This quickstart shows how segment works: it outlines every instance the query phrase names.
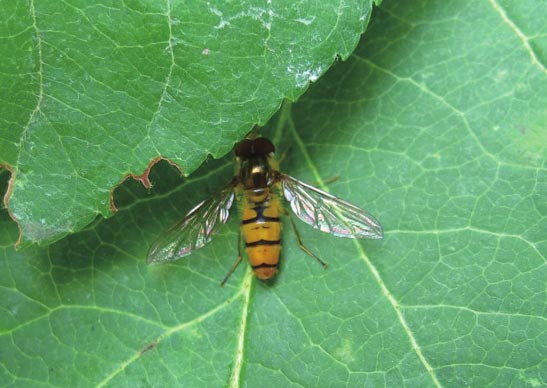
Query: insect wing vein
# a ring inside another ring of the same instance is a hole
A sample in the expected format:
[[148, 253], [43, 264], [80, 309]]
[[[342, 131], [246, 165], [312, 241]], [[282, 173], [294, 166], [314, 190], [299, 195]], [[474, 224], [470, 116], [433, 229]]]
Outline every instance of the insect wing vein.
[[234, 183], [232, 182], [215, 194], [202, 202], [192, 209], [181, 221], [170, 228], [155, 241], [150, 249], [148, 256], [148, 263], [155, 263], [173, 260], [183, 257], [189, 254], [193, 251], [202, 247], [211, 240], [211, 236], [216, 232], [219, 226], [226, 223], [229, 217], [229, 211], [233, 203], [235, 195], [234, 190]]
[[383, 231], [381, 226], [377, 220], [367, 211], [339, 198], [287, 175], [281, 173], [281, 178], [284, 196], [290, 204], [293, 213], [300, 219], [313, 227], [322, 231], [339, 237], [379, 239], [383, 237]]

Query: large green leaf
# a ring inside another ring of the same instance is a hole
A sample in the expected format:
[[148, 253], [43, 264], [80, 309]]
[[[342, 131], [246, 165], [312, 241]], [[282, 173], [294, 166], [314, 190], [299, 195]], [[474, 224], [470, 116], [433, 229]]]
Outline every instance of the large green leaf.
[[547, 385], [546, 265], [547, 249], [547, 119], [546, 23], [541, 2], [411, 2], [383, 2], [357, 51], [347, 63], [339, 63], [295, 105], [286, 105], [265, 130], [285, 156], [282, 170], [311, 183], [341, 175], [327, 190], [366, 208], [383, 222], [387, 237], [382, 241], [355, 241], [329, 236], [298, 224], [304, 242], [331, 265], [325, 270], [299, 250], [289, 227], [284, 234], [283, 268], [275, 284], [268, 285], [253, 278], [247, 265], [241, 265], [223, 289], [218, 284], [236, 257], [237, 214], [211, 243], [184, 260], [151, 268], [144, 264], [147, 248], [158, 233], [231, 177], [231, 159], [210, 160], [182, 183], [177, 170], [163, 161], [152, 170], [150, 179], [155, 185], [151, 193], [134, 181], [125, 182], [115, 193], [120, 212], [48, 248], [34, 248], [16, 252], [10, 246], [17, 237], [17, 227], [5, 216], [0, 235], [2, 304], [0, 312], [0, 356], [2, 381], [23, 386], [233, 386], [506, 387], [538, 387]]
[[280, 2], [256, 0], [211, 3], [202, 1], [174, 2], [101, 1], [89, 4], [84, 1], [4, 1], [0, 3], [0, 12], [8, 22], [0, 25], [2, 44], [0, 50], [0, 164], [10, 167], [14, 181], [8, 200], [12, 216], [19, 222], [24, 240], [43, 243], [55, 241], [85, 226], [99, 214], [109, 217], [113, 209], [109, 194], [127, 175], [140, 176], [147, 185], [147, 166], [161, 157], [176, 162], [187, 175], [209, 155], [222, 156], [257, 123], [265, 123], [278, 108], [283, 98], [295, 99], [332, 64], [338, 55], [345, 59], [353, 50], [368, 21], [372, 0]]

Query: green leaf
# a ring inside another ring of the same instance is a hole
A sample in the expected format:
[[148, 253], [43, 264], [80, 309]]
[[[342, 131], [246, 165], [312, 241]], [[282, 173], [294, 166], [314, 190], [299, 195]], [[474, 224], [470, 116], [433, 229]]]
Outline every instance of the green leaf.
[[[231, 178], [231, 159], [209, 160], [188, 179], [181, 180], [177, 169], [162, 161], [151, 170], [152, 191], [129, 179], [114, 193], [120, 212], [46, 248], [32, 248], [15, 252], [10, 246], [17, 237], [17, 228], [4, 213], [0, 234], [0, 284], [2, 289], [0, 316], [0, 377], [8, 384], [24, 386], [283, 386], [452, 387], [539, 387], [547, 385], [546, 259], [547, 255], [547, 119], [546, 26], [540, 2], [410, 2], [383, 2], [358, 49], [348, 62], [336, 65], [296, 105], [286, 105], [264, 130], [284, 156], [282, 171], [317, 185], [370, 211], [381, 221], [387, 234], [383, 241], [357, 241], [329, 236], [297, 223], [303, 242], [329, 264], [327, 271], [299, 250], [289, 225], [285, 228], [281, 273], [271, 286], [253, 278], [247, 264], [243, 262], [223, 289], [217, 285], [235, 260], [238, 222], [237, 212], [210, 244], [181, 261], [150, 267], [145, 264], [146, 251], [158, 233]], [[320, 183], [336, 176], [341, 178], [325, 186]]]
[[284, 98], [295, 99], [303, 93], [310, 82], [318, 79], [338, 56], [346, 59], [353, 50], [368, 21], [372, 5], [371, 0], [284, 3], [267, 1], [211, 2], [105, 2], [89, 4], [81, 1], [61, 2], [0, 2], [0, 12], [8, 19], [0, 28], [3, 45], [0, 66], [0, 165], [8, 166], [14, 180], [8, 200], [12, 217], [19, 222], [25, 242], [49, 243], [81, 229], [99, 214], [106, 217], [112, 214], [111, 191], [128, 176], [139, 177], [147, 185], [148, 166], [162, 157], [178, 164], [186, 175], [192, 172], [210, 155], [221, 157], [257, 123], [264, 124], [278, 108]]

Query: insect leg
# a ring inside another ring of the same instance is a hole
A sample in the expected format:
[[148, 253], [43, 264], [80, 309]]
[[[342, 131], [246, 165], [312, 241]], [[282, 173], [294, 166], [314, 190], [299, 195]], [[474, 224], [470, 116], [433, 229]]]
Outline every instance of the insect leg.
[[235, 261], [230, 270], [226, 275], [220, 284], [221, 287], [223, 287], [227, 281], [228, 279], [238, 266], [240, 263], [242, 259], [241, 248], [241, 228], [238, 228], [238, 236], [237, 241], [238, 251], [238, 255]]
[[341, 176], [337, 175], [321, 182], [316, 181], [313, 185], [317, 186], [318, 185], [322, 183], [323, 185], [327, 185], [334, 182], [338, 181], [341, 178], [339, 177]]
[[285, 213], [288, 217], [290, 221], [297, 239], [300, 249], [301, 249], [307, 254], [313, 258], [320, 264], [324, 267], [322, 268], [327, 268], [328, 265], [304, 245], [302, 241], [299, 233], [295, 223], [291, 215], [288, 211], [285, 210]]

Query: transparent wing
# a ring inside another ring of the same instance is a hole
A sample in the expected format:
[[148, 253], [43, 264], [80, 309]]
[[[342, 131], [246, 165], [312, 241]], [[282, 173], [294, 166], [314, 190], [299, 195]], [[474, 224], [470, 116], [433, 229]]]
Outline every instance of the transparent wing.
[[163, 233], [152, 245], [148, 254], [148, 263], [156, 263], [166, 261], [175, 260], [189, 254], [193, 251], [202, 247], [211, 240], [211, 236], [217, 231], [219, 226], [223, 224], [228, 220], [229, 212], [234, 200], [234, 183], [232, 182], [214, 195], [200, 203], [192, 210], [178, 223]]
[[315, 228], [339, 237], [379, 239], [383, 238], [383, 229], [377, 220], [367, 211], [341, 199], [307, 184], [287, 175], [281, 174], [281, 179], [285, 198], [289, 201], [293, 213], [300, 219]]

